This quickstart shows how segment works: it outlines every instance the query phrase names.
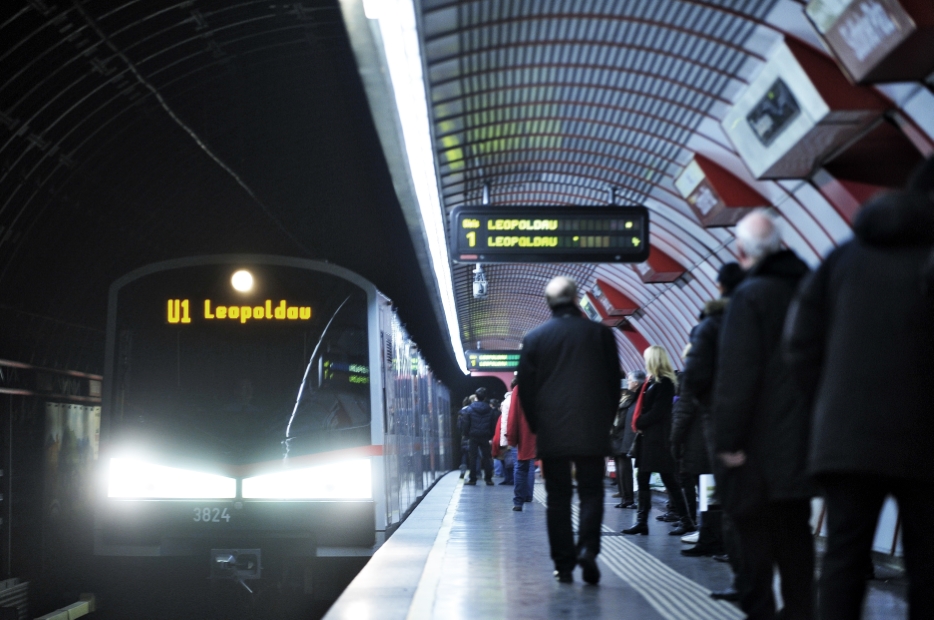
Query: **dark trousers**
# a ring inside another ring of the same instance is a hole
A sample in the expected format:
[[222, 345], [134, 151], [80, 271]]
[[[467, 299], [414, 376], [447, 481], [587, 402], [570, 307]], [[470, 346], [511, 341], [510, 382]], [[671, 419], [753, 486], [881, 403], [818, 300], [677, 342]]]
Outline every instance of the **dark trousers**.
[[774, 568], [777, 564], [781, 580], [781, 590], [784, 606], [781, 616], [782, 620], [809, 620], [814, 617], [814, 543], [809, 522], [810, 500], [796, 500], [780, 502], [770, 502], [753, 515], [733, 520], [742, 546], [742, 585], [740, 607], [747, 613], [749, 620], [776, 619], [776, 605], [773, 592]]
[[699, 483], [699, 476], [682, 472], [679, 476], [679, 484], [684, 495], [686, 513], [690, 518], [691, 523], [697, 525], [697, 506], [698, 502], [697, 495], [697, 487]]
[[[593, 555], [599, 554], [603, 511], [603, 479], [605, 464], [603, 456], [545, 458], [541, 460], [547, 498], [547, 526], [552, 558], [556, 569], [560, 571], [570, 571], [576, 566], [578, 554], [583, 551]], [[575, 546], [571, 518], [572, 485], [571, 462], [575, 464], [578, 495], [580, 499], [578, 541]]]
[[520, 460], [516, 459], [514, 470], [514, 506], [520, 506], [525, 503], [533, 501], [533, 494], [535, 478], [535, 471], [534, 460]]
[[491, 448], [489, 441], [481, 439], [470, 438], [468, 456], [469, 462], [470, 480], [475, 482], [479, 474], [479, 468], [476, 462], [479, 450], [481, 464], [487, 481], [491, 481], [493, 476], [493, 470]]
[[826, 476], [819, 479], [824, 489], [827, 512], [827, 551], [823, 560], [819, 586], [819, 608], [821, 620], [856, 619], [860, 617], [866, 588], [865, 577], [880, 510], [887, 495], [892, 494], [898, 503], [902, 529], [905, 565], [909, 581], [908, 598], [910, 619], [934, 618], [934, 534], [929, 523], [934, 512], [934, 486], [931, 482], [875, 476], [861, 473]]
[[623, 504], [635, 502], [634, 493], [633, 474], [632, 459], [626, 455], [616, 455], [614, 458], [616, 466], [616, 473], [618, 488], [621, 498]]
[[738, 533], [733, 520], [727, 512], [721, 510], [722, 531], [723, 545], [729, 559], [729, 564], [733, 573], [733, 588], [742, 594], [746, 585], [742, 571], [742, 549]]
[[[649, 483], [652, 472], [644, 471], [640, 468], [637, 475], [638, 485], [638, 505], [637, 518], [639, 523], [646, 523], [651, 507], [651, 490]], [[671, 473], [659, 473], [662, 481], [666, 488], [673, 511], [682, 518], [687, 514], [680, 486], [676, 476]]]

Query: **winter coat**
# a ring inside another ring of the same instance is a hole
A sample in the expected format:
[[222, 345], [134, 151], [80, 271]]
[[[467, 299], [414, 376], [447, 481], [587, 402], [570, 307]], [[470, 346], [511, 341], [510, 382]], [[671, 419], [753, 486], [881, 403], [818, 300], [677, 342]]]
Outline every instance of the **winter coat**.
[[861, 210], [854, 223], [855, 238], [834, 250], [816, 272], [804, 282], [787, 320], [784, 349], [794, 374], [813, 402], [809, 467], [813, 473], [866, 473], [930, 481], [934, 478], [934, 406], [931, 397], [934, 386], [934, 313], [923, 293], [923, 271], [934, 246], [934, 203], [921, 195], [894, 193], [874, 199]]
[[640, 446], [636, 454], [636, 464], [640, 471], [663, 473], [677, 473], [677, 466], [673, 458], [669, 439], [671, 432], [673, 401], [675, 394], [675, 384], [666, 376], [657, 381], [653, 379], [643, 396], [642, 410], [636, 422], [636, 427], [643, 435], [639, 442]]
[[681, 395], [673, 407], [670, 441], [674, 458], [679, 460], [679, 467], [681, 472], [692, 475], [712, 473], [711, 461], [705, 436], [706, 419], [709, 418], [709, 410], [700, 403], [695, 397]]
[[533, 460], [536, 456], [536, 436], [529, 427], [519, 396], [518, 387], [512, 391], [512, 397], [507, 418], [507, 439], [510, 446], [517, 446], [517, 460]]
[[617, 414], [610, 432], [612, 453], [617, 456], [629, 455], [635, 438], [635, 433], [632, 429], [632, 419], [641, 384], [635, 392], [626, 389], [617, 407]]
[[472, 403], [465, 408], [466, 412], [462, 416], [464, 423], [462, 429], [463, 434], [468, 437], [475, 440], [489, 441], [493, 435], [496, 420], [498, 416], [487, 402], [483, 401], [477, 401]]
[[585, 318], [576, 306], [568, 305], [553, 309], [553, 318], [527, 334], [523, 342], [517, 376], [525, 415], [530, 428], [537, 436], [537, 453], [540, 458], [571, 456], [601, 456], [610, 454], [609, 430], [615, 416], [621, 378], [616, 340], [609, 328]]
[[753, 473], [743, 484], [756, 484], [757, 490], [750, 489], [750, 494], [762, 494], [765, 501], [804, 499], [813, 495], [807, 472], [807, 455], [810, 417], [805, 398], [792, 378], [790, 367], [784, 362], [781, 349], [782, 332], [787, 312], [799, 283], [808, 272], [808, 267], [791, 250], [782, 250], [763, 259], [749, 271], [744, 281], [734, 290], [721, 327], [713, 409], [713, 421], [715, 453], [745, 451], [748, 471]]
[[693, 475], [712, 473], [711, 449], [712, 445], [712, 435], [710, 409], [717, 358], [717, 342], [724, 313], [729, 299], [710, 300], [705, 306], [700, 323], [693, 329], [690, 340], [691, 344], [685, 363], [684, 369], [679, 378], [681, 397], [674, 406], [671, 441], [674, 450], [681, 457], [681, 471]]

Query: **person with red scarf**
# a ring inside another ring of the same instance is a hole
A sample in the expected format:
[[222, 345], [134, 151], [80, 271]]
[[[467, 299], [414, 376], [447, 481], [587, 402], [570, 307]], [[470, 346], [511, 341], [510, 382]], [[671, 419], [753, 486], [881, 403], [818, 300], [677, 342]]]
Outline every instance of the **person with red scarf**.
[[677, 466], [671, 453], [669, 438], [670, 434], [676, 379], [669, 356], [663, 347], [653, 345], [645, 350], [644, 354], [648, 378], [637, 399], [632, 421], [632, 429], [638, 433], [634, 449], [638, 471], [638, 508], [636, 525], [623, 530], [623, 534], [648, 534], [648, 517], [651, 506], [650, 476], [654, 472], [659, 473], [666, 488], [674, 512], [684, 520], [687, 514], [681, 489], [676, 476]]

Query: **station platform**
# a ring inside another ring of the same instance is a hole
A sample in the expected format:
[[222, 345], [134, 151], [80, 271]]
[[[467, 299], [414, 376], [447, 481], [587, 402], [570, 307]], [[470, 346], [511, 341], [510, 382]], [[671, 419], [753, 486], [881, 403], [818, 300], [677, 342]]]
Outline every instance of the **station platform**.
[[[653, 508], [649, 536], [624, 537], [618, 532], [633, 523], [634, 510], [614, 509], [613, 488], [607, 487], [602, 547], [598, 561], [603, 576], [598, 587], [585, 585], [576, 569], [574, 585], [556, 583], [546, 535], [544, 485], [537, 479], [534, 502], [525, 504], [523, 512], [512, 511], [512, 486], [464, 486], [455, 471], [441, 479], [347, 588], [325, 616], [325, 620], [463, 618], [577, 618], [589, 620], [626, 617], [673, 620], [686, 619], [729, 620], [745, 616], [734, 604], [710, 599], [709, 592], [727, 587], [731, 579], [729, 567], [710, 558], [686, 558], [679, 553], [685, 546], [677, 536], [668, 536], [669, 526], [654, 520], [661, 506]], [[872, 581], [864, 618], [906, 618], [904, 580]]]

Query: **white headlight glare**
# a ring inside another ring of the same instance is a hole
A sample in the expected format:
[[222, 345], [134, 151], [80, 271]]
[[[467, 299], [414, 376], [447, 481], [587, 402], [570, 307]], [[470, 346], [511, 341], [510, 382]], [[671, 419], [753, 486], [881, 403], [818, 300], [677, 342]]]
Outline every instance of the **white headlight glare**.
[[249, 499], [372, 499], [371, 465], [369, 459], [361, 459], [327, 464], [308, 468], [280, 472], [248, 478], [242, 480], [242, 497]]
[[223, 476], [174, 468], [127, 459], [113, 458], [110, 462], [110, 469], [108, 479], [108, 497], [116, 498], [163, 499], [221, 499], [236, 498], [236, 479]]

